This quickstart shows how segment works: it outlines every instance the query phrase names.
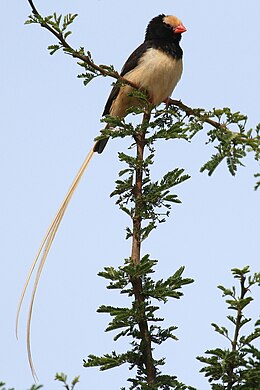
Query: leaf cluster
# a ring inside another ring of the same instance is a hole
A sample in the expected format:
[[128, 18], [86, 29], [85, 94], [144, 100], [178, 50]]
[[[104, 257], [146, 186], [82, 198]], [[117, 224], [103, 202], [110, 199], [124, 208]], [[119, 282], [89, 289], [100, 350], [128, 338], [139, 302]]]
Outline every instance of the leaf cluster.
[[[116, 269], [113, 267], [107, 267], [98, 275], [110, 281], [106, 288], [120, 290], [120, 294], [126, 294], [130, 297], [134, 296], [133, 280], [141, 280], [142, 284], [142, 293], [143, 299], [141, 303], [133, 301], [131, 307], [117, 307], [102, 305], [98, 310], [99, 313], [104, 313], [109, 314], [112, 318], [105, 331], [117, 331], [113, 341], [116, 341], [123, 336], [131, 337], [131, 349], [123, 353], [118, 354], [114, 351], [101, 357], [90, 354], [84, 364], [85, 367], [99, 366], [101, 370], [105, 370], [128, 363], [131, 369], [137, 368], [137, 377], [128, 380], [133, 383], [131, 389], [138, 388], [147, 388], [137, 386], [147, 386], [146, 374], [143, 357], [143, 342], [139, 326], [144, 320], [149, 324], [149, 336], [152, 343], [159, 345], [170, 339], [176, 340], [177, 339], [173, 332], [178, 328], [174, 325], [167, 328], [163, 328], [157, 324], [163, 322], [163, 319], [155, 315], [159, 307], [152, 304], [152, 300], [165, 303], [171, 298], [179, 299], [183, 294], [180, 290], [184, 285], [192, 283], [193, 279], [183, 278], [184, 267], [180, 268], [171, 276], [165, 280], [154, 281], [150, 275], [154, 273], [154, 267], [158, 262], [155, 260], [151, 260], [147, 254], [142, 259], [140, 264], [134, 265], [131, 259], [125, 260], [125, 264]], [[171, 385], [177, 379], [166, 375], [162, 375], [158, 367], [164, 364], [164, 359], [154, 360], [154, 364], [157, 370], [157, 375], [158, 383], [152, 388], [157, 389], [178, 388]], [[167, 383], [169, 387], [165, 387]]]
[[[119, 177], [126, 175], [128, 176], [124, 179], [118, 179], [116, 182], [116, 188], [111, 194], [111, 196], [118, 196], [116, 203], [130, 218], [133, 218], [135, 213], [135, 192], [134, 177], [135, 169], [138, 167], [143, 170], [145, 176], [143, 182], [142, 194], [139, 200], [139, 214], [141, 217], [143, 222], [147, 222], [147, 224], [141, 228], [141, 240], [147, 238], [151, 231], [157, 227], [157, 223], [161, 223], [166, 221], [166, 217], [170, 216], [170, 211], [173, 203], [181, 203], [181, 202], [177, 195], [171, 193], [171, 189], [176, 186], [187, 180], [191, 176], [184, 174], [184, 170], [176, 168], [166, 173], [161, 180], [152, 181], [151, 179], [149, 165], [153, 164], [153, 154], [151, 154], [140, 163], [138, 159], [130, 156], [123, 153], [119, 153], [119, 160], [128, 164], [128, 168], [119, 172]], [[132, 232], [130, 228], [127, 228], [127, 238], [132, 237]]]
[[67, 39], [73, 32], [67, 29], [75, 20], [78, 15], [70, 13], [64, 16], [54, 13], [51, 15], [44, 17], [42, 17], [35, 8], [33, 14], [29, 16], [29, 17], [25, 24], [39, 24], [48, 30], [57, 38], [58, 42], [57, 44], [53, 44], [48, 46], [49, 53], [52, 55], [61, 49], [67, 54], [71, 55], [73, 57], [81, 60], [77, 64], [84, 68], [84, 72], [78, 75], [78, 78], [82, 79], [85, 86], [93, 79], [99, 76], [104, 75], [102, 76], [110, 75], [113, 77], [119, 76], [115, 71], [112, 65], [110, 66], [102, 65], [98, 66], [95, 64], [89, 51], [88, 50], [86, 54], [83, 46], [78, 49], [74, 49], [68, 44]]
[[79, 384], [79, 376], [77, 376], [71, 381], [71, 385], [70, 386], [67, 382], [67, 375], [63, 373], [56, 373], [55, 380], [59, 381], [59, 382], [63, 383], [64, 386], [66, 390], [74, 390], [75, 387], [78, 382]]
[[[260, 128], [260, 124], [257, 125], [255, 129], [247, 129], [247, 116], [238, 112], [232, 112], [230, 108], [226, 107], [220, 109], [214, 108], [211, 110], [206, 110], [202, 108], [191, 108], [180, 102], [175, 102], [176, 106], [171, 106], [165, 110], [156, 110], [151, 126], [157, 130], [150, 136], [149, 141], [151, 143], [161, 138], [166, 140], [171, 139], [182, 139], [190, 142], [195, 135], [202, 130], [204, 131], [205, 125], [210, 125], [210, 129], [207, 132], [207, 144], [213, 144], [217, 152], [201, 167], [201, 172], [207, 171], [210, 176], [225, 159], [229, 172], [233, 175], [235, 175], [239, 166], [245, 166], [243, 161], [249, 153], [253, 153], [255, 161], [259, 161], [260, 153], [260, 138], [259, 134]], [[255, 190], [259, 187], [259, 182], [256, 182]], [[254, 177], [259, 177], [258, 172]]]
[[234, 176], [237, 172], [238, 166], [244, 166], [243, 159], [247, 156], [248, 152], [253, 152], [255, 160], [259, 162], [260, 150], [259, 124], [255, 130], [252, 129], [246, 130], [247, 117], [239, 112], [231, 112], [230, 108], [226, 107], [222, 109], [214, 109], [207, 113], [208, 117], [216, 119], [220, 127], [211, 129], [207, 132], [208, 138], [207, 143], [213, 143], [217, 153], [212, 155], [211, 159], [201, 167], [201, 172], [206, 170], [210, 176], [225, 158], [229, 172]]
[[[176, 139], [181, 139], [190, 142], [193, 137], [201, 130], [203, 129], [204, 122], [199, 119], [199, 117], [195, 115], [191, 116], [174, 106], [170, 106], [163, 109], [158, 108], [154, 110], [154, 115], [150, 123], [150, 127], [153, 129], [153, 133], [148, 137], [147, 141], [148, 145], [152, 144], [156, 141], [163, 139], [165, 140]], [[198, 116], [200, 109], [195, 109]]]
[[[156, 379], [156, 383], [152, 385], [148, 385], [146, 381], [143, 380], [142, 375], [137, 374], [136, 378], [130, 379], [129, 380], [132, 384], [132, 385], [129, 390], [133, 389], [140, 390], [176, 390], [197, 390], [193, 387], [189, 386], [187, 386], [178, 380], [176, 376], [172, 376], [163, 374], [158, 374]], [[120, 389], [123, 390], [127, 390], [124, 388]]]
[[59, 43], [48, 46], [48, 49], [51, 55], [60, 49], [62, 49], [64, 52], [72, 54], [73, 51], [67, 46], [69, 45], [64, 45], [64, 43], [68, 37], [73, 32], [67, 29], [73, 23], [75, 18], [79, 15], [70, 13], [64, 16], [54, 13], [45, 17], [43, 17], [37, 13], [34, 13], [32, 16], [31, 14], [25, 24], [40, 24], [42, 27], [49, 28], [54, 32], [56, 37], [59, 39]]
[[232, 337], [229, 330], [223, 326], [219, 326], [214, 323], [212, 325], [215, 331], [226, 338], [230, 344], [230, 348], [223, 349], [219, 348], [207, 350], [205, 356], [197, 357], [201, 362], [207, 365], [201, 369], [209, 379], [213, 390], [224, 389], [241, 389], [248, 390], [259, 389], [260, 377], [260, 352], [253, 343], [260, 338], [260, 320], [256, 321], [250, 334], [241, 334], [242, 328], [252, 320], [244, 316], [244, 309], [254, 300], [250, 294], [250, 288], [255, 285], [260, 285], [260, 272], [248, 277], [245, 275], [250, 271], [248, 266], [241, 269], [232, 269], [233, 277], [239, 280], [240, 288], [239, 295], [234, 285], [230, 290], [220, 285], [218, 287], [223, 293], [223, 297], [227, 297], [226, 302], [228, 305], [228, 309], [236, 313], [236, 316], [228, 315], [227, 318], [232, 324], [234, 328], [234, 333]]
[[[184, 173], [184, 169], [177, 168], [168, 172], [159, 180], [152, 180], [150, 169], [154, 162], [154, 150], [152, 146], [157, 129], [157, 125], [153, 121], [140, 124], [135, 127], [131, 124], [126, 123], [125, 119], [110, 117], [106, 117], [105, 121], [109, 124], [109, 128], [105, 128], [102, 132], [102, 134], [98, 139], [109, 136], [115, 138], [129, 136], [133, 138], [134, 142], [132, 146], [136, 146], [136, 140], [139, 135], [143, 133], [148, 134], [152, 132], [153, 136], [147, 137], [145, 141], [149, 148], [150, 153], [141, 160], [137, 157], [121, 152], [118, 155], [120, 161], [127, 166], [119, 172], [119, 178], [116, 182], [116, 186], [110, 197], [117, 196], [116, 204], [132, 219], [139, 216], [144, 224], [141, 230], [141, 241], [148, 237], [151, 231], [156, 228], [158, 223], [165, 222], [170, 213], [171, 208], [173, 203], [181, 203], [177, 195], [171, 192], [172, 188], [186, 181], [190, 176]], [[138, 216], [136, 208], [136, 197], [135, 176], [137, 171], [142, 172], [143, 179], [142, 182], [142, 192], [138, 199]], [[127, 227], [127, 238], [132, 237], [132, 230]], [[156, 123], [159, 121], [157, 117]]]
[[[232, 112], [230, 108], [226, 107], [220, 109], [214, 108], [211, 110], [206, 110], [202, 108], [189, 108], [179, 101], [178, 108], [175, 106], [171, 106], [166, 110], [157, 110], [154, 116], [154, 120], [151, 126], [159, 129], [148, 139], [151, 143], [162, 138], [166, 140], [171, 139], [182, 139], [190, 142], [193, 137], [199, 132], [205, 129], [205, 125], [211, 125], [207, 135], [208, 139], [205, 143], [209, 144], [213, 144], [217, 152], [211, 156], [210, 160], [205, 163], [201, 168], [201, 172], [207, 171], [209, 175], [212, 175], [216, 168], [225, 160], [229, 171], [234, 176], [237, 172], [238, 166], [244, 166], [243, 160], [249, 153], [253, 153], [255, 161], [259, 161], [260, 153], [260, 138], [259, 134], [260, 128], [260, 124], [257, 125], [255, 129], [247, 129], [247, 116], [237, 112]], [[259, 182], [257, 182], [255, 189], [259, 188]], [[259, 173], [254, 176], [259, 177]]]

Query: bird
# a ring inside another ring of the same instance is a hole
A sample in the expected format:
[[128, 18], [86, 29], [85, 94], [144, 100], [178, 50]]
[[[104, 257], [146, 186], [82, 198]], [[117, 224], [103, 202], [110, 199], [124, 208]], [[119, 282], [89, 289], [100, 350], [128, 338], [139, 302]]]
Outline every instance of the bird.
[[[132, 83], [142, 90], [146, 90], [151, 104], [157, 106], [163, 102], [167, 103], [169, 98], [181, 77], [183, 69], [183, 61], [182, 63], [183, 52], [180, 46], [181, 35], [186, 29], [180, 19], [175, 16], [171, 15], [160, 14], [152, 19], [149, 23], [146, 30], [144, 41], [129, 57], [124, 64], [120, 74], [125, 79]], [[103, 116], [109, 115], [113, 117], [117, 117], [124, 118], [127, 114], [130, 107], [142, 107], [142, 100], [130, 95], [133, 90], [132, 86], [117, 82], [111, 91], [103, 111]], [[108, 141], [109, 137], [98, 140], [94, 147], [94, 151], [98, 153], [102, 153]], [[110, 127], [109, 123], [106, 128]]]
[[[147, 91], [149, 100], [152, 106], [156, 107], [163, 102], [167, 103], [182, 74], [183, 66], [182, 62], [183, 52], [180, 46], [181, 34], [187, 30], [177, 16], [161, 14], [152, 19], [149, 23], [146, 29], [144, 42], [131, 54], [125, 63], [120, 73], [121, 77], [120, 82], [116, 82], [110, 93], [103, 112], [103, 116], [109, 115], [113, 117], [117, 117], [124, 118], [128, 113], [129, 108], [134, 107], [142, 107], [142, 101], [136, 97], [130, 96], [134, 89], [133, 84], [136, 88]], [[36, 381], [37, 375], [33, 363], [31, 351], [31, 338], [30, 334], [32, 314], [35, 296], [41, 274], [50, 249], [65, 212], [74, 193], [95, 152], [102, 153], [108, 141], [109, 137], [105, 137], [96, 141], [85, 159], [78, 172], [48, 229], [42, 241], [33, 261], [23, 288], [18, 305], [16, 320], [16, 334], [18, 337], [18, 323], [21, 308], [26, 291], [36, 266], [38, 263], [38, 267], [34, 283], [28, 312], [27, 329], [27, 350], [28, 358], [33, 377]], [[122, 77], [126, 81], [132, 85], [122, 82]], [[111, 126], [108, 123], [107, 128]]]

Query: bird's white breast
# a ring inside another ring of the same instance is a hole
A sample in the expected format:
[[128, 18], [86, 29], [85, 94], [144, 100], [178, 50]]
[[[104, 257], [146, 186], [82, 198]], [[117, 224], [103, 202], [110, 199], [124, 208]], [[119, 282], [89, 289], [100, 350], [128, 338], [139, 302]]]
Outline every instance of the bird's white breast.
[[[135, 68], [124, 75], [125, 78], [142, 88], [148, 91], [148, 93], [151, 103], [157, 106], [168, 98], [172, 93], [181, 76], [183, 67], [181, 59], [176, 59], [160, 50], [156, 49], [150, 48], [143, 55], [137, 66]], [[130, 97], [129, 94], [133, 90], [128, 84], [121, 87], [116, 98], [111, 105], [110, 115], [115, 116], [123, 117], [127, 114], [127, 110], [132, 106], [138, 107], [144, 104], [138, 99], [134, 97]]]
[[127, 73], [124, 77], [140, 86], [141, 87], [147, 89], [151, 100], [157, 106], [171, 95], [181, 77], [183, 67], [181, 59], [175, 59], [171, 56], [158, 49], [149, 48], [142, 57], [136, 68]]

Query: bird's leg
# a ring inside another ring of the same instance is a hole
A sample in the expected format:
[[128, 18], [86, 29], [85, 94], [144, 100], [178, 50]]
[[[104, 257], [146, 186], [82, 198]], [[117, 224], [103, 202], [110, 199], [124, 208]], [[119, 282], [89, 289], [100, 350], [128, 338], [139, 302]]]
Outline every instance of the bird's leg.
[[166, 104], [166, 108], [167, 108], [171, 105], [173, 105], [174, 100], [169, 97], [168, 97], [162, 102]]

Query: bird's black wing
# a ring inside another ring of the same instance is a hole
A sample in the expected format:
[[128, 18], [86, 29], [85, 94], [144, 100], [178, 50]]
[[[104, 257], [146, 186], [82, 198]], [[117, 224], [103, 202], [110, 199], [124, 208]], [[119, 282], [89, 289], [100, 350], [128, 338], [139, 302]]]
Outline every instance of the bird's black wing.
[[[145, 52], [150, 46], [149, 41], [145, 41], [131, 54], [125, 63], [121, 71], [120, 75], [123, 76], [127, 73], [132, 70], [137, 66], [140, 59]], [[103, 115], [105, 115], [109, 114], [112, 103], [116, 98], [118, 94], [120, 89], [120, 85], [116, 83], [111, 92], [106, 103], [104, 110]]]
[[127, 73], [132, 70], [137, 66], [140, 59], [146, 51], [150, 46], [150, 43], [147, 41], [145, 41], [136, 49], [134, 51], [129, 57], [125, 63], [121, 71], [120, 75], [123, 76]]

